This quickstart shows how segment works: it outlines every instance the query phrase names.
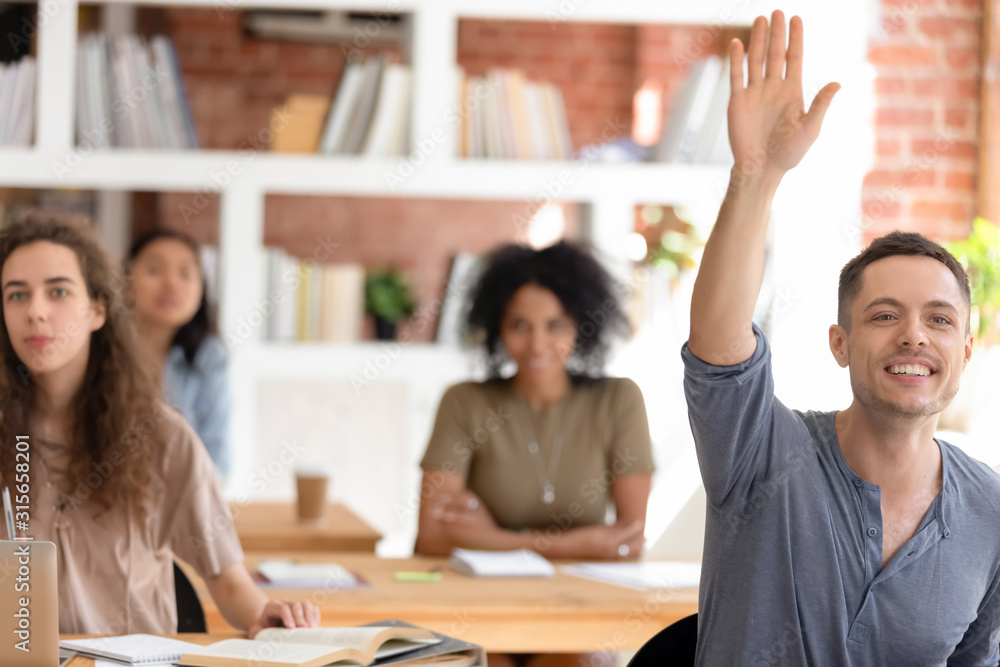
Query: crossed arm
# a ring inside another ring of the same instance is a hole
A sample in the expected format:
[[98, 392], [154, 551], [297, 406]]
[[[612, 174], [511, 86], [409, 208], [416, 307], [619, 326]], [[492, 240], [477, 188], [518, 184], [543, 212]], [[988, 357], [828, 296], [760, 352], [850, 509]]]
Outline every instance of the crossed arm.
[[[616, 524], [568, 528], [557, 533], [517, 532], [500, 528], [483, 502], [466, 487], [465, 479], [460, 475], [439, 470], [426, 470], [422, 487], [416, 552], [427, 555], [447, 555], [454, 546], [492, 550], [531, 549], [551, 558], [588, 559], [618, 559], [624, 554], [630, 557], [638, 556], [643, 546], [646, 509], [651, 477], [651, 473], [636, 473], [619, 476], [612, 484], [611, 491], [617, 514]], [[624, 544], [629, 549], [619, 551]]]

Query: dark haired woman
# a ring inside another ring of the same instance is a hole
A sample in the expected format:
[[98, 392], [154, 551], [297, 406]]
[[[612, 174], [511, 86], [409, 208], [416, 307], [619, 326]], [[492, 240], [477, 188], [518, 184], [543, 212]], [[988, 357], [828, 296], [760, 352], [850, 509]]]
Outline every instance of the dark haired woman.
[[[641, 549], [653, 461], [644, 401], [634, 381], [602, 376], [604, 358], [613, 337], [628, 330], [609, 275], [588, 252], [563, 241], [542, 251], [510, 244], [492, 253], [473, 293], [468, 326], [485, 337], [490, 377], [485, 383], [468, 382], [451, 387], [442, 398], [432, 436], [421, 465], [424, 471], [416, 551], [426, 554], [447, 554], [453, 546], [498, 550], [528, 548], [554, 558], [618, 559], [638, 556]], [[502, 368], [511, 361], [517, 370], [504, 378]], [[614, 521], [606, 523], [609, 507], [614, 509]]]
[[160, 228], [136, 239], [130, 250], [128, 264], [131, 281], [130, 297], [141, 337], [162, 370], [162, 385], [165, 399], [183, 415], [195, 430], [223, 478], [229, 471], [228, 423], [230, 410], [227, 376], [227, 355], [223, 343], [214, 333], [214, 323], [210, 316], [198, 244], [184, 233]]
[[[2, 292], [3, 327], [0, 331], [0, 482], [29, 487], [29, 537], [57, 544], [60, 633], [89, 634], [176, 633], [177, 619], [172, 563], [175, 555], [190, 564], [203, 579], [227, 622], [254, 635], [264, 626], [282, 624], [289, 627], [319, 625], [319, 611], [313, 604], [270, 601], [254, 584], [243, 563], [242, 550], [220, 492], [213, 466], [193, 429], [175, 412], [162, 404], [155, 377], [139, 347], [132, 319], [121, 303], [109, 263], [90, 228], [34, 212], [0, 230], [0, 288]], [[27, 456], [17, 456], [27, 442]]]

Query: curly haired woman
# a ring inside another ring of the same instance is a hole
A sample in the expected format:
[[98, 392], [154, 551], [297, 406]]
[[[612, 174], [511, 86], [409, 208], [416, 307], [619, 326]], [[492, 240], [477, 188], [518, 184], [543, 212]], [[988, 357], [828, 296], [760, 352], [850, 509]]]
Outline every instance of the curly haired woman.
[[[467, 327], [483, 338], [490, 378], [483, 382], [464, 382], [448, 389], [441, 401], [431, 439], [421, 465], [424, 471], [416, 552], [443, 556], [454, 547], [492, 550], [531, 549], [551, 558], [604, 560], [637, 557], [641, 550], [653, 462], [646, 412], [641, 392], [632, 380], [603, 376], [604, 359], [614, 337], [629, 330], [609, 275], [588, 252], [565, 241], [541, 250], [517, 245], [502, 246], [489, 257], [473, 294]], [[592, 664], [593, 656], [491, 656], [491, 665]], [[511, 376], [502, 372], [511, 364], [515, 369]], [[614, 519], [606, 521], [611, 507]]]
[[319, 609], [308, 603], [270, 601], [251, 580], [209, 456], [188, 423], [161, 402], [155, 375], [138, 346], [133, 321], [123, 305], [111, 267], [91, 228], [33, 211], [0, 231], [0, 285], [4, 326], [0, 327], [0, 481], [15, 481], [15, 445], [18, 436], [29, 436], [31, 538], [54, 542], [58, 550], [59, 632], [77, 634], [176, 633], [177, 615], [173, 577], [173, 557], [184, 559], [203, 577], [222, 614], [232, 625], [253, 635], [263, 627], [282, 624], [288, 627], [319, 625]]

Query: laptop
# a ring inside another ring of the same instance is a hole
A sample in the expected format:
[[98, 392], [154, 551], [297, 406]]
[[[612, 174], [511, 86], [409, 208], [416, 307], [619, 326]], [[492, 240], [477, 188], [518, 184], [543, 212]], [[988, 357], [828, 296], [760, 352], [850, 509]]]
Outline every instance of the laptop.
[[61, 664], [58, 642], [58, 600], [56, 550], [54, 543], [42, 541], [5, 541], [0, 541], [0, 665], [16, 665], [20, 667], [56, 667]]

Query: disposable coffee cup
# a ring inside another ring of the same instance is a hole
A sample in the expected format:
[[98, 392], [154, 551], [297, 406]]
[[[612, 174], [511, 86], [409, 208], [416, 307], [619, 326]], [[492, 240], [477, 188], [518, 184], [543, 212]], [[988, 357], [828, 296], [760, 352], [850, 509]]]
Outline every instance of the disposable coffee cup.
[[324, 520], [327, 504], [327, 498], [330, 476], [328, 472], [318, 469], [301, 469], [296, 471], [297, 509], [297, 514], [299, 522], [318, 522]]

